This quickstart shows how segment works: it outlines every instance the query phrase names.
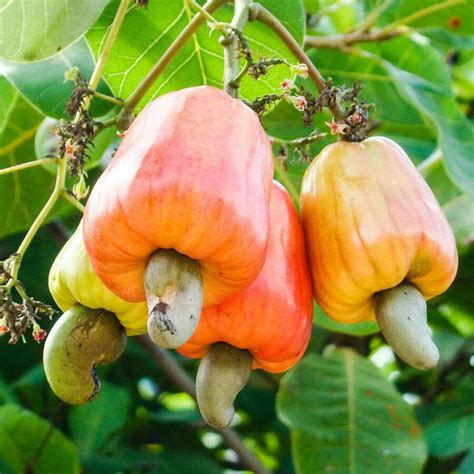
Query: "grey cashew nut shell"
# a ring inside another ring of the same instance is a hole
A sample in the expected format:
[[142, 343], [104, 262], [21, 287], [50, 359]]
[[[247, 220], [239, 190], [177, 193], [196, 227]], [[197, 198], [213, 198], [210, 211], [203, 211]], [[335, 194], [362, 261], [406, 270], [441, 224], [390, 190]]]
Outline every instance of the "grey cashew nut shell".
[[224, 428], [231, 424], [235, 412], [233, 404], [237, 395], [243, 388], [247, 382], [251, 372], [253, 358], [249, 351], [236, 348], [225, 343], [216, 343], [211, 346], [201, 362], [197, 373], [196, 384], [197, 401], [202, 416], [206, 423], [215, 428]]
[[381, 331], [388, 343], [400, 358], [413, 367], [422, 370], [427, 370], [437, 365], [439, 358], [439, 353], [438, 349], [432, 340], [427, 320], [427, 306], [422, 294], [415, 286], [407, 282], [403, 282], [397, 286], [383, 291], [375, 295], [375, 315]]
[[203, 287], [200, 263], [173, 250], [161, 249], [153, 253], [147, 265], [144, 276], [144, 284], [149, 312], [149, 316], [147, 325], [149, 336], [158, 347], [172, 349], [182, 345], [190, 339], [198, 324], [201, 313], [203, 301]]
[[47, 379], [52, 390], [60, 399], [69, 404], [74, 405], [84, 404], [93, 400], [97, 395], [100, 389], [100, 383], [95, 366], [109, 364], [118, 359], [125, 349], [126, 341], [126, 332], [114, 314], [102, 309], [92, 309], [79, 305], [75, 305], [64, 313], [54, 325], [46, 340], [43, 357], [45, 371]]

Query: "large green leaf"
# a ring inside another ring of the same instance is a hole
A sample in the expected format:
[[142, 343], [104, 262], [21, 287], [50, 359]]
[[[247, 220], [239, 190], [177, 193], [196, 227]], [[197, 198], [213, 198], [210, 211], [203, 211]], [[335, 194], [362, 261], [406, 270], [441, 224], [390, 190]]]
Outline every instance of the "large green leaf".
[[[105, 70], [104, 75], [114, 94], [124, 98], [128, 97], [160, 57], [189, 21], [193, 14], [187, 2], [180, 0], [153, 0], [146, 9], [129, 9]], [[205, 25], [187, 43], [155, 83], [143, 101], [142, 105], [158, 95], [177, 89], [204, 84], [221, 87], [223, 70], [223, 53], [217, 33], [209, 35], [209, 29]], [[256, 57], [262, 56], [283, 57], [296, 62], [287, 48], [267, 27], [256, 23], [249, 23], [245, 29], [245, 34]], [[290, 0], [283, 2], [272, 0], [265, 0], [260, 2], [269, 9], [283, 22], [298, 41], [302, 43], [305, 26], [302, 0]], [[290, 74], [286, 65], [272, 68], [269, 74], [257, 82], [249, 78], [244, 80], [241, 91], [244, 98], [250, 98], [272, 92], [279, 82]], [[96, 57], [100, 52], [107, 29], [112, 22], [117, 3], [115, 0], [105, 11], [93, 28], [87, 34], [87, 39]], [[229, 21], [232, 14], [232, 7], [226, 6], [214, 15], [219, 20]]]
[[82, 457], [86, 458], [90, 457], [93, 452], [104, 446], [112, 434], [122, 427], [126, 421], [129, 414], [130, 402], [130, 395], [124, 388], [103, 382], [100, 393], [96, 400], [87, 405], [74, 407], [70, 410], [69, 419], [69, 423], [72, 437], [79, 449]]
[[16, 91], [9, 84], [5, 78], [1, 77], [0, 78], [0, 135], [2, 134], [5, 128], [15, 104], [16, 100]]
[[474, 385], [472, 380], [465, 379], [464, 381], [454, 386], [447, 398], [443, 403], [434, 403], [427, 405], [418, 407], [417, 412], [417, 418], [423, 427], [423, 431], [427, 442], [429, 451], [432, 455], [440, 457], [449, 456], [459, 453], [467, 449], [472, 448], [474, 436], [474, 403], [472, 396]]
[[[474, 194], [474, 162], [472, 155], [474, 148], [473, 127], [462, 113], [452, 93], [450, 79], [445, 67], [443, 57], [423, 39], [415, 36], [397, 38], [373, 48], [377, 55], [376, 60], [388, 73], [401, 94], [406, 97], [435, 128], [437, 132], [439, 145], [443, 153], [445, 166], [449, 175], [456, 185], [466, 192]], [[404, 51], [403, 55], [399, 55], [398, 51]]]
[[471, 246], [474, 239], [474, 197], [466, 193], [464, 193], [443, 206], [443, 209], [454, 233], [459, 251], [460, 255], [467, 251], [469, 246]]
[[375, 26], [393, 26], [404, 25], [424, 32], [426, 29], [436, 27], [446, 29], [453, 36], [472, 34], [472, 20], [474, 13], [473, 5], [471, 0], [397, 0], [386, 1], [382, 0], [344, 1], [322, 0], [317, 2], [312, 2], [307, 8], [313, 13], [317, 13], [316, 21], [310, 22], [313, 31], [317, 34], [330, 34], [345, 33], [358, 28], [362, 22], [378, 8], [382, 7]]
[[343, 333], [358, 336], [362, 336], [372, 334], [379, 332], [379, 328], [376, 322], [369, 321], [352, 324], [342, 324], [335, 321], [328, 316], [326, 314], [320, 307], [315, 304], [313, 314], [313, 322], [319, 326], [323, 327], [331, 331]]
[[311, 355], [304, 358], [300, 364], [283, 378], [277, 400], [277, 407], [280, 419], [291, 428], [294, 460], [298, 473], [341, 473], [364, 474], [386, 472], [420, 473], [426, 458], [426, 450], [421, 431], [413, 416], [412, 411], [392, 385], [378, 371], [371, 363], [350, 349], [338, 349], [325, 356]]
[[471, 448], [463, 459], [460, 465], [459, 464], [458, 474], [472, 474], [473, 471], [474, 473], [474, 448]]
[[454, 48], [457, 50], [474, 49], [474, 36], [462, 36], [452, 33], [441, 27], [435, 27], [423, 30], [423, 35], [429, 38], [436, 47], [444, 52], [447, 52]]
[[87, 472], [98, 474], [115, 474], [119, 472], [130, 472], [137, 473], [146, 472], [164, 474], [177, 474], [181, 473], [192, 474], [219, 474], [223, 472], [218, 463], [210, 457], [196, 450], [184, 449], [166, 449], [162, 452], [157, 453], [152, 450], [134, 450], [121, 448], [108, 457], [97, 455], [84, 463]]
[[33, 0], [0, 0], [0, 58], [20, 62], [38, 61], [58, 53], [86, 32], [99, 16], [109, 0], [50, 0], [42, 2]]
[[49, 474], [53, 473], [70, 474], [80, 473], [80, 469], [77, 452], [73, 444], [58, 430], [53, 427], [50, 423], [31, 412], [13, 404], [0, 406], [0, 455], [2, 462], [10, 468], [12, 472], [18, 473], [23, 472], [33, 472], [37, 474]]
[[[454, 185], [447, 175], [442, 159], [431, 159], [420, 165], [420, 170], [433, 191], [438, 201], [441, 205], [454, 233], [459, 253], [462, 254], [467, 251], [474, 237], [474, 198], [471, 194], [464, 193]], [[433, 157], [438, 158], [435, 153]]]
[[[0, 237], [20, 231], [29, 227], [44, 204], [53, 188], [54, 176], [40, 167], [36, 167], [18, 172], [0, 176]], [[42, 117], [26, 102], [22, 99], [18, 93], [14, 92], [14, 99], [11, 103], [7, 121], [3, 131], [0, 135], [0, 168], [5, 168], [35, 159], [34, 142], [34, 136]], [[0, 97], [4, 94], [12, 95], [11, 86], [4, 79], [0, 77]]]
[[459, 197], [463, 193], [460, 189], [454, 185], [447, 175], [440, 152], [436, 151], [431, 157], [419, 166], [419, 170], [433, 191], [440, 205], [448, 205], [453, 200]]
[[458, 453], [468, 448], [472, 447], [474, 436], [474, 414], [463, 417], [450, 419], [424, 427], [424, 433], [427, 441], [429, 452], [436, 456], [450, 456]]
[[458, 34], [472, 34], [473, 28], [474, 6], [471, 0], [396, 0], [391, 2], [390, 6], [379, 19], [381, 24], [393, 23], [410, 26], [411, 28], [422, 29], [435, 26], [443, 27], [449, 31]]
[[[59, 54], [45, 60], [22, 64], [9, 61], [0, 61], [0, 74], [4, 74], [30, 103], [39, 109], [45, 115], [56, 118], [62, 118], [67, 117], [64, 107], [73, 89], [73, 82], [64, 80], [64, 73], [74, 67], [78, 67], [82, 74], [89, 80], [95, 65], [91, 53], [84, 39], [80, 39]], [[91, 112], [93, 116], [103, 115], [112, 107], [110, 103], [95, 99], [91, 105]], [[102, 80], [97, 90], [105, 94], [110, 94], [110, 90]]]

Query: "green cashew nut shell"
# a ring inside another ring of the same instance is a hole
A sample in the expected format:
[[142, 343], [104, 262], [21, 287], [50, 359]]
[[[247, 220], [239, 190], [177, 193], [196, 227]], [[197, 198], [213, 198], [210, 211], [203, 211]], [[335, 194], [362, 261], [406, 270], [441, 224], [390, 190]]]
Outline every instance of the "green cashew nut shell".
[[100, 383], [95, 369], [97, 365], [109, 364], [117, 360], [124, 350], [126, 343], [126, 335], [123, 327], [113, 313], [100, 309], [92, 309], [79, 305], [75, 305], [64, 313], [55, 324], [48, 337], [45, 344], [43, 357], [46, 376], [53, 391], [60, 399], [69, 404], [74, 405], [84, 404], [95, 399], [100, 389]]

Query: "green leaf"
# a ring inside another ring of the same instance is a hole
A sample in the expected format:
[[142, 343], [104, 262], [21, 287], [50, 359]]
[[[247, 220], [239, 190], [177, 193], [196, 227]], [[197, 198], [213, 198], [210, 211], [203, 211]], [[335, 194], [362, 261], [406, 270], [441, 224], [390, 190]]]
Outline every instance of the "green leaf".
[[0, 403], [14, 403], [16, 402], [16, 398], [9, 384], [6, 383], [4, 379], [0, 375]]
[[436, 26], [442, 27], [453, 33], [460, 34], [472, 34], [472, 18], [474, 18], [474, 7], [471, 0], [395, 0], [381, 17], [381, 23], [386, 24], [391, 22], [402, 25], [408, 25], [412, 28], [421, 29]]
[[457, 187], [453, 183], [446, 173], [446, 170], [443, 164], [442, 156], [440, 152], [436, 151], [431, 157], [419, 165], [419, 170], [435, 195], [440, 205], [448, 205], [453, 200], [462, 195], [462, 191]]
[[423, 35], [426, 36], [432, 40], [438, 49], [442, 49], [444, 53], [447, 52], [451, 49], [454, 48], [458, 50], [469, 49], [474, 49], [474, 36], [461, 36], [450, 32], [443, 28], [436, 27], [432, 28], [423, 30]]
[[16, 0], [0, 0], [0, 58], [20, 62], [37, 61], [55, 55], [84, 34], [97, 19], [109, 0], [51, 0], [47, 2]]
[[72, 437], [78, 447], [82, 457], [86, 458], [90, 456], [104, 445], [114, 433], [118, 431], [125, 423], [129, 414], [130, 402], [130, 396], [126, 389], [107, 383], [103, 383], [101, 387], [100, 393], [96, 400], [89, 404], [82, 406], [73, 407], [70, 411], [69, 416], [69, 423]]
[[283, 377], [277, 400], [278, 417], [292, 430], [293, 455], [297, 473], [340, 473], [367, 474], [385, 472], [419, 473], [426, 459], [426, 450], [421, 431], [413, 416], [412, 410], [403, 400], [401, 396], [370, 362], [350, 349], [338, 349], [325, 356], [311, 355], [304, 358], [300, 364]]
[[197, 410], [188, 410], [176, 411], [160, 410], [160, 411], [147, 413], [149, 417], [160, 424], [169, 424], [182, 423], [186, 424], [199, 422], [202, 419], [200, 415]]
[[376, 322], [363, 322], [352, 324], [342, 324], [337, 322], [332, 319], [315, 303], [314, 305], [313, 318], [314, 323], [331, 331], [358, 336], [362, 336], [372, 334], [379, 332], [379, 328]]
[[443, 206], [443, 210], [450, 224], [456, 239], [458, 250], [461, 255], [466, 252], [474, 240], [474, 197], [466, 193], [455, 198]]
[[[150, 2], [147, 9], [129, 9], [117, 38], [108, 63], [105, 68], [104, 76], [116, 96], [127, 98], [135, 89], [140, 82], [186, 25], [195, 13], [187, 3], [180, 0], [155, 0]], [[189, 40], [151, 88], [141, 105], [164, 93], [183, 88], [205, 84], [218, 87], [222, 87], [223, 63], [223, 52], [218, 33], [209, 34], [209, 28], [205, 25]], [[244, 31], [256, 59], [260, 56], [284, 57], [293, 63], [297, 63], [289, 50], [267, 27], [255, 22], [247, 25]], [[265, 0], [260, 3], [273, 12], [291, 32], [297, 41], [302, 42], [305, 28], [305, 18], [302, 0], [288, 0], [284, 2], [277, 2], [273, 0]], [[241, 91], [243, 97], [248, 99], [274, 91], [281, 81], [291, 74], [287, 66], [278, 66], [271, 69], [268, 75], [257, 81], [247, 78], [243, 81]], [[87, 39], [96, 58], [100, 52], [104, 36], [116, 10], [117, 0], [115, 0], [106, 9], [98, 21], [87, 34]], [[220, 21], [230, 21], [232, 14], [232, 7], [226, 6], [213, 15]]]
[[440, 457], [451, 456], [460, 452], [468, 448], [472, 447], [474, 436], [474, 414], [457, 418], [450, 419], [424, 426], [424, 434], [427, 441], [429, 453]]
[[474, 409], [472, 397], [474, 386], [473, 381], [466, 378], [452, 387], [454, 388], [442, 397], [437, 397], [440, 401], [426, 405], [418, 405], [416, 411], [416, 416], [418, 421], [422, 427], [427, 427], [435, 425], [442, 424], [454, 419], [458, 419], [470, 416], [474, 414]]
[[[59, 54], [45, 60], [23, 64], [7, 61], [0, 61], [0, 74], [4, 74], [28, 101], [45, 115], [56, 118], [67, 118], [65, 106], [74, 86], [72, 81], [65, 81], [64, 73], [74, 67], [78, 67], [82, 74], [89, 80], [95, 65], [91, 53], [84, 39], [80, 39]], [[95, 98], [92, 102], [90, 111], [93, 116], [103, 115], [112, 108], [112, 104], [99, 100]], [[102, 80], [97, 90], [108, 95], [112, 93]]]
[[[31, 224], [43, 206], [52, 190], [54, 183], [54, 177], [49, 173], [40, 167], [36, 167], [18, 172], [0, 176], [0, 194], [2, 198], [2, 204], [0, 208], [0, 237], [27, 229]], [[26, 102], [15, 92], [8, 119], [3, 131], [0, 135], [0, 169], [8, 167], [35, 159], [34, 142], [34, 136], [42, 117]], [[0, 98], [4, 93], [11, 94], [11, 87], [4, 79], [0, 77]]]
[[0, 455], [4, 463], [9, 466], [12, 472], [33, 472], [37, 474], [49, 474], [53, 472], [65, 474], [75, 474], [80, 472], [78, 456], [74, 446], [63, 434], [48, 422], [31, 412], [13, 404], [0, 406]]
[[166, 450], [162, 452], [156, 453], [146, 450], [141, 450], [121, 449], [109, 457], [98, 455], [84, 462], [86, 471], [96, 474], [115, 474], [118, 472], [158, 472], [161, 474], [174, 474], [178, 473], [195, 474], [221, 474], [222, 470], [218, 463], [210, 457], [203, 454], [197, 451], [175, 449], [177, 450]]
[[474, 237], [474, 197], [459, 190], [448, 177], [440, 155], [437, 157], [435, 152], [432, 158], [421, 164], [419, 168], [423, 176], [433, 191], [438, 201], [442, 206], [444, 212], [452, 228], [456, 241], [459, 255], [464, 254], [469, 248]]
[[438, 364], [443, 365], [449, 362], [456, 354], [463, 345], [464, 343], [464, 338], [457, 333], [451, 330], [447, 331], [439, 328], [435, 328], [431, 323], [431, 327], [433, 331], [433, 340], [435, 344], [438, 348], [440, 353], [440, 360]]
[[3, 133], [10, 116], [12, 110], [15, 104], [16, 98], [16, 91], [10, 85], [6, 79], [0, 76], [0, 135]]
[[[433, 48], [421, 39], [414, 36], [410, 38], [402, 37], [394, 39], [375, 48], [380, 57], [378, 61], [392, 78], [400, 93], [405, 96], [436, 129], [438, 136], [438, 142], [443, 154], [446, 167], [449, 176], [457, 186], [466, 192], [474, 195], [474, 160], [472, 160], [473, 140], [473, 127], [462, 113], [451, 91], [451, 83], [444, 64], [443, 57]], [[403, 56], [399, 55], [398, 51], [404, 51]]]
[[[465, 309], [462, 305], [463, 302], [459, 296], [455, 294], [452, 296], [458, 296], [456, 299], [452, 297], [450, 302], [443, 304], [438, 307], [438, 311], [456, 328], [459, 333], [465, 337], [474, 337], [474, 320], [471, 313], [465, 310]], [[470, 294], [467, 296], [468, 304], [472, 305], [472, 299]], [[456, 288], [456, 281], [449, 291], [454, 291]], [[466, 288], [461, 287], [461, 290], [464, 295], [466, 294]]]
[[454, 86], [456, 92], [459, 97], [468, 101], [474, 97], [474, 52], [469, 55], [464, 55], [470, 58], [462, 61], [453, 68], [453, 72]]
[[471, 448], [463, 459], [461, 463], [458, 468], [457, 473], [460, 474], [472, 474], [473, 471], [474, 473], [474, 448]]

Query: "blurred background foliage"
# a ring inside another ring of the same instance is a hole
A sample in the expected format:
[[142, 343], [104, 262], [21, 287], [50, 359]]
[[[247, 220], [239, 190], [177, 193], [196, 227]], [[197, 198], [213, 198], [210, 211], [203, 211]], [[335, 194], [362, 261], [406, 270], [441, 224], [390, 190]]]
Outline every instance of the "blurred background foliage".
[[[307, 354], [299, 365], [284, 376], [255, 372], [237, 400], [237, 415], [232, 427], [268, 471], [282, 473], [446, 473], [473, 474], [474, 468], [474, 152], [472, 126], [474, 111], [474, 6], [472, 1], [382, 0], [293, 0], [286, 2], [267, 0], [261, 2], [278, 16], [301, 44], [305, 35], [322, 38], [351, 33], [366, 25], [370, 31], [396, 27], [402, 29], [393, 39], [306, 49], [324, 77], [349, 87], [358, 79], [365, 85], [360, 99], [377, 105], [371, 114], [373, 132], [395, 139], [416, 163], [438, 198], [454, 230], [460, 256], [459, 274], [449, 291], [429, 302], [429, 321], [442, 357], [437, 368], [425, 373], [409, 368], [392, 353], [372, 322], [343, 326], [332, 321], [316, 306], [314, 312], [314, 331]], [[29, 338], [11, 347], [3, 337], [0, 346], [0, 473], [108, 473], [125, 472], [196, 473], [243, 472], [246, 468], [235, 451], [228, 446], [223, 437], [203, 424], [192, 397], [178, 389], [175, 380], [164, 373], [137, 338], [130, 338], [125, 353], [116, 364], [100, 369], [103, 386], [99, 399], [84, 407], [67, 407], [54, 396], [47, 385], [42, 366], [42, 346]], [[4, 51], [0, 65], [0, 159], [2, 168], [53, 152], [55, 144], [42, 138], [48, 125], [61, 117], [73, 84], [63, 82], [63, 73], [75, 64], [89, 77], [105, 34], [119, 2], [103, 2], [101, 16], [96, 10], [69, 41], [81, 37], [56, 55], [31, 63], [13, 63]], [[188, 20], [189, 8], [180, 1], [151, 0], [146, 11], [131, 6], [104, 76], [102, 91], [126, 98]], [[0, 255], [2, 259], [15, 252], [25, 233], [50, 193], [55, 179], [50, 169], [36, 168], [0, 177]], [[80, 214], [67, 202], [57, 206], [26, 254], [20, 276], [30, 295], [53, 305], [47, 286], [48, 271], [54, 258], [79, 221]], [[171, 90], [205, 83], [221, 86], [222, 52], [216, 36], [203, 27], [196, 40], [185, 47], [144, 100]], [[310, 128], [304, 125], [296, 108], [282, 102], [265, 115], [263, 122], [268, 134], [284, 141], [307, 136], [313, 131], [328, 132], [329, 114], [316, 115]], [[289, 147], [284, 170], [277, 173], [285, 184], [298, 189], [308, 159], [334, 138], [329, 135], [304, 150]], [[264, 27], [250, 23], [245, 32], [256, 55], [292, 57], [288, 50]], [[91, 183], [107, 163], [118, 141], [113, 127], [99, 136], [88, 167]], [[250, 99], [273, 92], [289, 72], [280, 66], [257, 82], [247, 77], [242, 85], [243, 98]], [[198, 364], [172, 353], [172, 358], [194, 378]], [[95, 118], [111, 113], [111, 106], [95, 99], [92, 113]], [[220, 19], [230, 18], [231, 6], [215, 15]], [[305, 88], [312, 89], [308, 80], [298, 79]], [[54, 321], [44, 321], [47, 331]]]

